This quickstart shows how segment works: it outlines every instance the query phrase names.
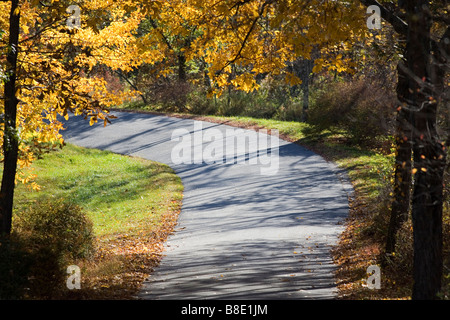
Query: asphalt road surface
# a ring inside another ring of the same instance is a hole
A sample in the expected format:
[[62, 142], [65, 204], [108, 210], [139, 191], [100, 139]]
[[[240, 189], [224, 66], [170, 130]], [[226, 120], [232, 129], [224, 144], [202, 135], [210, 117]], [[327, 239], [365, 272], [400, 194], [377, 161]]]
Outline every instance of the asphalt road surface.
[[136, 156], [164, 163], [172, 167], [181, 178], [185, 188], [182, 210], [176, 230], [166, 243], [165, 255], [160, 265], [143, 284], [138, 299], [331, 299], [336, 298], [335, 269], [330, 252], [343, 228], [342, 223], [349, 211], [348, 198], [352, 190], [343, 173], [335, 166], [316, 154], [295, 144], [258, 132], [234, 128], [226, 125], [169, 117], [135, 113], [113, 112], [118, 118], [105, 127], [100, 123], [90, 127], [87, 121], [79, 117], [69, 118], [64, 136], [67, 141], [80, 146], [108, 150], [121, 154]]

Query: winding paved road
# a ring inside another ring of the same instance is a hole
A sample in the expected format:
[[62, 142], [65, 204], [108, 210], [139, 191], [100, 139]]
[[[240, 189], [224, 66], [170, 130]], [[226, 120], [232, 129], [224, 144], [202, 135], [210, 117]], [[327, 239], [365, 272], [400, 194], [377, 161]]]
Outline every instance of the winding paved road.
[[[334, 299], [336, 294], [334, 275], [335, 268], [329, 251], [336, 242], [343, 227], [341, 223], [348, 215], [348, 196], [352, 190], [338, 169], [319, 156], [295, 144], [260, 134], [257, 140], [247, 131], [224, 125], [170, 117], [134, 113], [114, 112], [118, 118], [105, 128], [102, 123], [90, 127], [87, 121], [75, 116], [67, 122], [64, 134], [67, 141], [82, 146], [107, 150], [122, 154], [137, 156], [170, 165], [181, 178], [185, 188], [183, 205], [176, 231], [167, 241], [165, 255], [160, 265], [144, 283], [138, 299]], [[249, 138], [248, 150], [254, 152], [239, 160], [240, 151], [233, 150], [233, 139], [229, 138], [231, 133]]]

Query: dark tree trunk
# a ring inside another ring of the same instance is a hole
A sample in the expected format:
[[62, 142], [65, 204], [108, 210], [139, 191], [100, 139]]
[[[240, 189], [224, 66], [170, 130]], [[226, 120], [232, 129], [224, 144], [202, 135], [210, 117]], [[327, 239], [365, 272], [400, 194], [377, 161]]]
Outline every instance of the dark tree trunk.
[[[288, 70], [296, 76], [302, 80], [302, 82], [300, 86], [303, 94], [303, 98], [302, 117], [302, 122], [308, 122], [309, 97], [309, 87], [311, 79], [310, 75], [311, 75], [313, 67], [313, 59], [303, 59], [299, 58], [293, 62], [288, 66]], [[291, 86], [291, 96], [298, 96], [298, 85]]]
[[20, 13], [17, 9], [19, 0], [12, 0], [11, 4], [9, 34], [9, 51], [7, 57], [7, 78], [5, 82], [4, 89], [5, 106], [3, 143], [4, 161], [4, 167], [0, 192], [0, 234], [10, 234], [11, 230], [12, 215], [15, 181], [17, 167], [18, 153], [18, 138], [16, 124], [17, 107], [18, 101], [16, 97], [16, 73], [18, 50], [18, 43], [20, 20]]
[[[412, 198], [412, 214], [414, 245], [414, 282], [412, 299], [435, 299], [441, 288], [442, 271], [443, 267], [442, 245], [443, 174], [446, 162], [446, 146], [440, 141], [436, 126], [438, 101], [442, 96], [444, 88], [444, 67], [447, 71], [450, 51], [450, 30], [449, 26], [439, 43], [430, 38], [431, 14], [428, 0], [411, 0], [398, 2], [399, 7], [405, 12], [401, 15], [406, 17], [406, 22], [392, 11], [375, 0], [360, 0], [365, 6], [376, 5], [380, 7], [381, 16], [389, 22], [400, 35], [406, 37], [405, 64], [400, 63], [399, 81], [407, 87], [402, 89], [403, 95], [399, 94], [399, 98], [412, 113], [412, 146], [414, 166], [414, 188]], [[407, 82], [401, 79], [406, 76]]]
[[393, 198], [390, 220], [386, 243], [386, 252], [388, 255], [396, 251], [396, 242], [398, 230], [402, 227], [403, 223], [408, 219], [410, 205], [411, 191], [411, 185], [412, 177], [411, 173], [412, 167], [411, 159], [412, 155], [411, 140], [412, 136], [411, 127], [411, 114], [406, 108], [402, 108], [398, 111], [396, 120], [397, 125], [395, 141], [396, 145], [395, 170], [394, 175]]
[[[443, 179], [445, 164], [445, 154], [443, 145], [439, 140], [433, 127], [435, 120], [430, 114], [418, 113], [416, 117], [416, 127], [421, 134], [414, 142], [414, 163], [417, 170], [415, 177], [415, 185], [412, 204], [412, 213], [414, 244], [414, 276], [413, 299], [435, 299], [441, 287], [443, 264], [442, 249], [443, 245], [442, 232]], [[430, 109], [436, 107], [429, 105]]]
[[310, 74], [312, 73], [313, 65], [313, 61], [311, 60], [304, 60], [305, 69], [303, 73], [301, 88], [302, 86], [303, 96], [302, 121], [304, 122], [308, 122], [309, 98], [309, 94]]
[[[412, 138], [413, 114], [410, 109], [410, 104], [412, 99], [410, 89], [409, 77], [404, 68], [405, 61], [400, 61], [397, 66], [397, 75], [398, 77], [396, 91], [398, 101], [402, 104], [397, 108], [395, 141], [396, 153], [394, 168], [393, 200], [391, 210], [390, 222], [386, 242], [386, 253], [389, 257], [396, 250], [397, 234], [399, 230], [409, 217], [411, 197], [412, 167]], [[400, 35], [401, 43], [406, 43], [406, 35]], [[404, 57], [406, 55], [406, 46], [403, 50]]]
[[177, 55], [178, 61], [178, 80], [183, 83], [186, 82], [187, 79], [186, 74], [186, 59], [183, 53], [181, 53]]
[[442, 271], [443, 267], [442, 246], [442, 216], [443, 194], [443, 176], [445, 164], [445, 154], [444, 147], [439, 139], [436, 126], [437, 116], [437, 101], [433, 100], [432, 83], [430, 82], [431, 60], [430, 18], [427, 13], [429, 9], [429, 0], [414, 0], [406, 2], [406, 9], [408, 28], [407, 50], [406, 57], [408, 65], [410, 90], [413, 96], [414, 115], [413, 154], [415, 173], [413, 197], [412, 202], [412, 214], [414, 245], [414, 261], [413, 266], [414, 274], [413, 299], [435, 299], [441, 288]]

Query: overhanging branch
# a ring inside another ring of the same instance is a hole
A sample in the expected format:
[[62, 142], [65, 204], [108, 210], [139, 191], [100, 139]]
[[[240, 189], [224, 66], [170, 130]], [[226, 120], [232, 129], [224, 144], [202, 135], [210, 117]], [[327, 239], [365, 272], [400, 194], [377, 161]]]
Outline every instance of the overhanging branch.
[[382, 18], [392, 25], [392, 26], [396, 32], [406, 37], [408, 28], [408, 24], [404, 21], [397, 15], [393, 12], [389, 10], [381, 4], [376, 0], [359, 0], [362, 4], [368, 7], [368, 6], [375, 5], [379, 7], [380, 9], [380, 13]]

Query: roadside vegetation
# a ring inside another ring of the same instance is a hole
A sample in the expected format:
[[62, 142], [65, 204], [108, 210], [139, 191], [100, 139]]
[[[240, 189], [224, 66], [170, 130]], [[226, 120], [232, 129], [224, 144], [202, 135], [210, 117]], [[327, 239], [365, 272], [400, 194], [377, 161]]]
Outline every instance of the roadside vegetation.
[[[61, 150], [52, 152], [35, 161], [31, 169], [36, 176], [35, 181], [40, 191], [30, 190], [30, 185], [18, 184], [14, 211], [13, 232], [9, 239], [1, 242], [3, 256], [10, 257], [13, 252], [17, 259], [0, 259], [0, 274], [2, 285], [0, 292], [1, 298], [16, 299], [131, 299], [145, 279], [160, 260], [165, 239], [173, 231], [181, 206], [183, 187], [180, 180], [170, 167], [154, 162], [97, 150], [82, 148], [68, 144]], [[66, 280], [69, 276], [66, 269], [70, 265], [79, 265], [81, 273], [81, 290], [68, 290]]]
[[[170, 108], [164, 103], [145, 105], [138, 100], [121, 105], [116, 109], [137, 112], [149, 112], [221, 123], [234, 126], [255, 129], [278, 129], [281, 138], [297, 143], [316, 152], [346, 170], [355, 193], [349, 198], [350, 214], [345, 224], [346, 229], [332, 254], [339, 269], [336, 274], [340, 299], [411, 299], [413, 244], [411, 220], [406, 221], [398, 233], [397, 250], [386, 259], [385, 244], [389, 226], [391, 202], [393, 193], [395, 150], [394, 140], [395, 100], [394, 89], [374, 78], [321, 78], [311, 88], [307, 123], [302, 121], [302, 93], [293, 96], [288, 86], [278, 82], [269, 82], [258, 91], [247, 93], [231, 90], [218, 98], [198, 100], [199, 93], [194, 87], [186, 100], [186, 111], [180, 112]], [[442, 297], [447, 298], [449, 293], [450, 239], [450, 217], [448, 191], [446, 189], [444, 213], [444, 234], [445, 276]], [[380, 291], [367, 288], [367, 269], [371, 265], [380, 265], [382, 284]]]

